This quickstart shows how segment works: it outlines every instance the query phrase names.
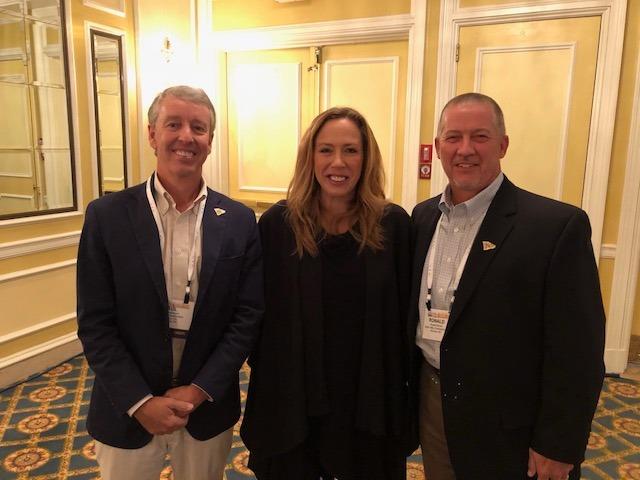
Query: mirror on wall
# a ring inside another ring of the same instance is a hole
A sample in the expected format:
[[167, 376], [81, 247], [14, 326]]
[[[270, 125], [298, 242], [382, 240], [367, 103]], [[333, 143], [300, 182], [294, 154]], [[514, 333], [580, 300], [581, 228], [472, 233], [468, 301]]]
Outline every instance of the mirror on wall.
[[0, 117], [0, 219], [74, 210], [76, 205], [75, 178], [71, 130], [68, 73], [66, 59], [66, 42], [64, 24], [64, 9], [59, 0], [25, 0], [0, 2], [0, 104], [3, 113]]
[[127, 188], [127, 170], [126, 151], [124, 87], [122, 53], [122, 40], [120, 36], [96, 30], [90, 29], [93, 72], [93, 91], [95, 111], [95, 124], [98, 182], [99, 196]]

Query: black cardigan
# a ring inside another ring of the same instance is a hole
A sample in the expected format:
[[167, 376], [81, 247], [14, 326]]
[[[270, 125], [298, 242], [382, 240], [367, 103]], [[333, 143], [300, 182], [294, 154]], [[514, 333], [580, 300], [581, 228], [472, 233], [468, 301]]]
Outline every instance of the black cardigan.
[[[256, 460], [286, 452], [303, 442], [308, 432], [308, 417], [318, 413], [326, 399], [318, 398], [324, 390], [323, 385], [310, 385], [310, 381], [323, 382], [322, 378], [311, 380], [308, 372], [321, 369], [321, 356], [309, 355], [308, 325], [322, 326], [321, 259], [306, 254], [300, 259], [296, 253], [293, 233], [285, 218], [286, 203], [281, 201], [262, 215], [259, 223], [264, 259], [266, 309], [259, 340], [249, 362], [252, 369], [248, 397], [241, 432], [243, 441]], [[381, 221], [384, 234], [384, 249], [376, 252], [365, 248], [366, 294], [365, 327], [362, 334], [362, 361], [359, 380], [355, 428], [377, 436], [398, 437], [411, 450], [414, 442], [406, 442], [406, 428], [408, 423], [407, 382], [408, 347], [405, 340], [410, 278], [410, 218], [400, 206], [389, 204]], [[308, 399], [310, 390], [317, 394]]]

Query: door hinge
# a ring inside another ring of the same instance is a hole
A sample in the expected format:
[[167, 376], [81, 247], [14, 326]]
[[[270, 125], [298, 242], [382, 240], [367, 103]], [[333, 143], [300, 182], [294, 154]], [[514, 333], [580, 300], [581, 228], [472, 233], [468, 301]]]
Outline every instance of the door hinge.
[[455, 62], [457, 63], [459, 62], [460, 52], [460, 44], [458, 43], [456, 44], [455, 57]]

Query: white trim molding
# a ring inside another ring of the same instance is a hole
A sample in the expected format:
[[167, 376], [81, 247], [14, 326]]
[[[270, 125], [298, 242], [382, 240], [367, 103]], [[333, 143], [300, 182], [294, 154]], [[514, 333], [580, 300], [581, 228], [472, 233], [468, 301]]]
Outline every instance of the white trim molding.
[[11, 242], [0, 243], [0, 260], [21, 256], [73, 246], [78, 246], [81, 231], [73, 231], [59, 234], [37, 237]]
[[[19, 46], [14, 48], [4, 48], [0, 49], [0, 60], [4, 61], [15, 60], [26, 60], [26, 54]], [[21, 76], [24, 80], [24, 74], [16, 74]], [[9, 76], [5, 74], [4, 77]]]
[[67, 260], [27, 269], [22, 270], [0, 275], [0, 284], [26, 277], [70, 267], [76, 265], [76, 259], [70, 259], [72, 260]]
[[117, 8], [112, 8], [101, 3], [100, 0], [82, 0], [83, 5], [92, 8], [111, 14], [122, 17], [126, 17], [125, 6], [125, 0], [119, 0], [119, 4]]
[[[612, 147], [625, 26], [626, 0], [578, 0], [570, 2], [545, 3], [534, 1], [519, 3], [515, 6], [470, 8], [460, 9], [457, 1], [441, 0], [441, 10], [438, 61], [438, 73], [435, 108], [434, 137], [440, 111], [447, 101], [456, 94], [456, 74], [455, 49], [459, 38], [460, 28], [465, 26], [592, 16], [601, 16], [600, 40], [598, 50], [593, 103], [592, 108], [582, 207], [588, 213], [592, 223], [592, 242], [596, 253], [600, 250], [609, 173], [610, 157]], [[448, 182], [439, 162], [434, 162], [431, 185], [431, 194], [435, 195], [443, 190]]]
[[0, 336], [0, 345], [46, 329], [53, 327], [72, 320], [76, 319], [76, 311], [62, 316], [47, 320], [13, 332]]
[[600, 254], [600, 258], [607, 259], [615, 259], [617, 255], [617, 245], [615, 244], [603, 244], [601, 245]]
[[399, 15], [300, 24], [214, 32], [211, 37], [217, 49], [224, 51], [239, 51], [305, 47], [392, 40], [406, 39], [414, 21], [412, 14], [403, 14]]
[[612, 281], [608, 315], [606, 326], [605, 361], [607, 372], [614, 373], [622, 373], [627, 365], [630, 340], [634, 314], [636, 290], [640, 269], [640, 62], [638, 62], [636, 73], [633, 107], [631, 121], [621, 208], [620, 220], [617, 238], [617, 252]]
[[576, 42], [560, 42], [549, 44], [532, 44], [524, 46], [503, 46], [483, 47], [477, 48], [477, 53], [475, 69], [474, 91], [480, 91], [484, 56], [497, 53], [515, 53], [549, 51], [568, 50], [570, 55], [569, 64], [569, 71], [566, 78], [567, 86], [566, 92], [567, 92], [562, 113], [561, 124], [560, 130], [562, 134], [561, 143], [556, 161], [558, 168], [558, 172], [555, 179], [555, 186], [553, 194], [555, 199], [561, 200], [562, 196], [565, 173], [566, 159], [568, 141], [569, 115], [573, 91], [572, 87], [573, 83], [575, 66], [575, 54]]
[[0, 389], [6, 388], [28, 378], [33, 375], [47, 370], [81, 353], [82, 347], [76, 333], [73, 332], [2, 358], [0, 358]]

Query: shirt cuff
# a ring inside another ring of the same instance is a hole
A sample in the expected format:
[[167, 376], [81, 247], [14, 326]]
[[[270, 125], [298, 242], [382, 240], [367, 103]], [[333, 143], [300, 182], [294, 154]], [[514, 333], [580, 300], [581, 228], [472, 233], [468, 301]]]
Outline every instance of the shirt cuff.
[[149, 394], [143, 398], [132, 406], [131, 408], [127, 410], [127, 414], [131, 417], [133, 417], [134, 413], [147, 401], [152, 398], [153, 398], [153, 395]]
[[213, 400], [211, 396], [201, 387], [198, 385], [194, 383], [192, 383], [190, 384], [196, 387], [204, 393], [207, 398], [207, 399], [209, 402], [213, 402]]

